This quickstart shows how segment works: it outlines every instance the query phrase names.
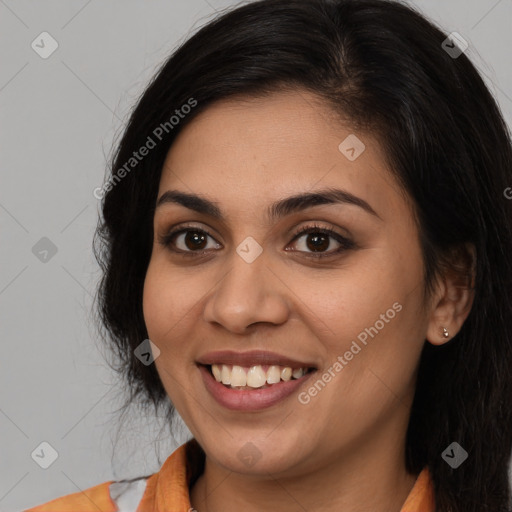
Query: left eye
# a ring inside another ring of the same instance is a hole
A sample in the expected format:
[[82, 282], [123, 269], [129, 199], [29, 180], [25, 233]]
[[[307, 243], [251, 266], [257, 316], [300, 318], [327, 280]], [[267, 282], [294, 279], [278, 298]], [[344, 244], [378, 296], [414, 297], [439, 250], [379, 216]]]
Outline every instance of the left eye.
[[[306, 226], [297, 233], [291, 241], [305, 239], [302, 245], [306, 250], [299, 249], [294, 251], [306, 253], [308, 256], [317, 257], [329, 256], [354, 247], [354, 243], [348, 239], [331, 229], [317, 226]], [[219, 248], [222, 246], [205, 230], [191, 227], [174, 230], [160, 238], [160, 243], [172, 251], [183, 255], [192, 256], [199, 255], [212, 247], [207, 247], [208, 237], [215, 241], [213, 248]], [[331, 245], [332, 238], [338, 244], [338, 248], [326, 252]], [[181, 242], [182, 247], [178, 247]]]
[[[320, 229], [312, 227], [314, 228], [307, 228], [299, 233], [294, 239], [298, 241], [304, 239], [301, 246], [310, 250], [314, 253], [321, 253], [326, 252], [331, 245], [333, 238], [338, 245], [338, 249], [330, 251], [330, 253], [338, 252], [339, 248], [344, 248], [346, 247], [348, 240], [337, 233], [327, 229]], [[298, 250], [301, 251], [300, 247]]]

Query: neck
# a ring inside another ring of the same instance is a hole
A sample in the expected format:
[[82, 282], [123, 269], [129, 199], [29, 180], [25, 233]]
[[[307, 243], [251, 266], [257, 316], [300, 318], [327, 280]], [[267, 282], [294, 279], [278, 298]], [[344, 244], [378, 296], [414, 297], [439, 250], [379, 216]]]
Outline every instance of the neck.
[[229, 471], [206, 456], [204, 472], [197, 480], [190, 493], [192, 507], [199, 512], [233, 512], [241, 510], [248, 512], [277, 509], [283, 512], [300, 510], [328, 512], [332, 511], [355, 512], [362, 510], [371, 510], [375, 512], [399, 512], [418, 476], [407, 473], [405, 463], [404, 431], [395, 424], [380, 428], [379, 432], [366, 433], [366, 439], [359, 439], [350, 444], [354, 449], [329, 450], [329, 460], [323, 459], [323, 464], [303, 465], [307, 470], [296, 472], [292, 476], [287, 472], [255, 476]]

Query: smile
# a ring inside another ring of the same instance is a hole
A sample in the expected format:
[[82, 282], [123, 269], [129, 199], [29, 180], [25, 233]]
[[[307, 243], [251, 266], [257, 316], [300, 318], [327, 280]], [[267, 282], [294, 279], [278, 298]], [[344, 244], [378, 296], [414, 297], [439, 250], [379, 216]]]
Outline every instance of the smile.
[[293, 369], [289, 366], [269, 365], [254, 365], [247, 367], [237, 365], [217, 364], [213, 364], [208, 367], [216, 381], [232, 389], [244, 390], [251, 389], [264, 389], [280, 382], [286, 382], [295, 379], [299, 379], [309, 372], [315, 370], [312, 368], [302, 367]]
[[[317, 370], [312, 368], [300, 377], [293, 377], [293, 370], [289, 380], [281, 380], [281, 374], [278, 382], [269, 384], [266, 382], [258, 387], [242, 386], [233, 388], [231, 384], [223, 384], [222, 379], [222, 368], [220, 382], [215, 378], [211, 366], [198, 365], [205, 388], [214, 400], [226, 409], [243, 412], [256, 411], [270, 407], [282, 401], [294, 393], [299, 391]], [[262, 379], [263, 368], [258, 369], [258, 365], [248, 368], [247, 377], [250, 383], [253, 379]], [[233, 373], [229, 367], [224, 371], [229, 381]], [[279, 371], [284, 372], [285, 378], [289, 375], [291, 368], [285, 367]], [[273, 369], [270, 374], [272, 379], [272, 375], [277, 376], [277, 370]], [[252, 368], [256, 368], [252, 372], [256, 377], [250, 377]], [[241, 371], [246, 372], [243, 366]], [[235, 369], [235, 380], [237, 374]], [[295, 375], [299, 375], [297, 370]]]

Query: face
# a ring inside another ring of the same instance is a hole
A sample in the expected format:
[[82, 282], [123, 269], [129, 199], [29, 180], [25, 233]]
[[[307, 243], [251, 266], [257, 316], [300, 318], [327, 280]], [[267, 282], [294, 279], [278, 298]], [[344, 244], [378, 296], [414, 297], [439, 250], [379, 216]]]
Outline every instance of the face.
[[[225, 468], [244, 473], [296, 474], [367, 450], [369, 456], [390, 443], [395, 447], [403, 441], [415, 384], [415, 374], [428, 326], [428, 314], [422, 304], [423, 268], [417, 230], [410, 205], [390, 173], [378, 143], [370, 134], [357, 132], [335, 120], [325, 105], [311, 94], [302, 92], [282, 92], [260, 99], [223, 100], [209, 107], [184, 128], [168, 153], [162, 173], [158, 197], [171, 190], [200, 196], [217, 206], [220, 217], [168, 200], [157, 207], [154, 218], [154, 246], [144, 285], [143, 308], [149, 337], [161, 352], [154, 362], [170, 399], [209, 458]], [[314, 366], [316, 372], [306, 375], [293, 392], [273, 405], [253, 410], [235, 410], [220, 404], [206, 388], [198, 360], [209, 352], [224, 350], [241, 353], [252, 350], [270, 351]], [[294, 202], [302, 208], [281, 209], [279, 216], [268, 216], [269, 206], [293, 196], [328, 190], [341, 189], [345, 194], [333, 202]], [[246, 450], [257, 452], [258, 464], [249, 466], [240, 455]], [[311, 226], [311, 232], [298, 233]]]

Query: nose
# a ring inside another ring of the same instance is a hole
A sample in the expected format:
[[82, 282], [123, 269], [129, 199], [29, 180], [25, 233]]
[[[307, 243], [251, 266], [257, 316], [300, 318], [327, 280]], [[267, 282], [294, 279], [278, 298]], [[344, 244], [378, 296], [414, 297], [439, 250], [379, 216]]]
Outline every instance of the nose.
[[250, 325], [257, 323], [262, 323], [279, 325], [285, 322], [289, 316], [289, 302], [286, 296], [287, 287], [272, 269], [268, 267], [263, 253], [253, 262], [247, 263], [234, 251], [232, 256], [229, 260], [229, 268], [224, 273], [214, 290], [207, 299], [204, 311], [204, 318], [207, 322], [219, 324], [231, 332], [241, 334], [245, 333]]

